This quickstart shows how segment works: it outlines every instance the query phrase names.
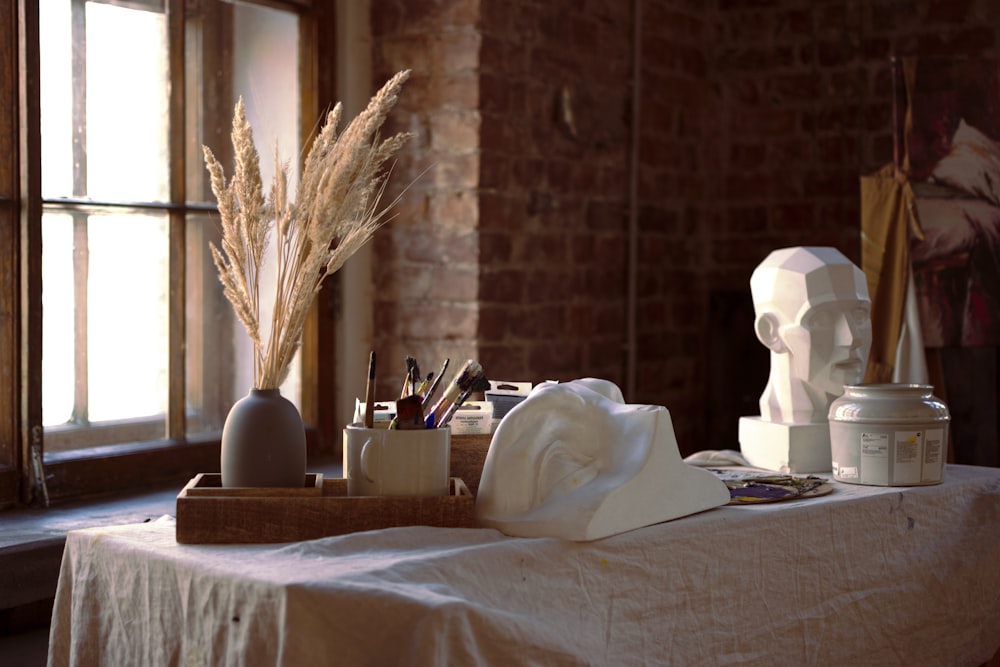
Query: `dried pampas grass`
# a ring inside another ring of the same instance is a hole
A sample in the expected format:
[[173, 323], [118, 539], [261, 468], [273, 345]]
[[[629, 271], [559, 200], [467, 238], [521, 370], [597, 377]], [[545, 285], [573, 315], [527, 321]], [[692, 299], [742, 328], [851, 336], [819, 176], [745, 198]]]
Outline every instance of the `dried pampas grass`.
[[[388, 174], [381, 169], [410, 136], [403, 132], [381, 142], [376, 135], [409, 75], [408, 69], [393, 76], [372, 99], [367, 108], [337, 135], [342, 109], [340, 103], [328, 114], [325, 125], [315, 138], [304, 163], [296, 202], [288, 200], [287, 165], [280, 163], [275, 153], [276, 173], [267, 199], [264, 195], [259, 160], [241, 98], [236, 106], [231, 134], [235, 155], [235, 173], [227, 185], [222, 167], [208, 146], [202, 148], [222, 223], [221, 250], [211, 243], [211, 251], [225, 294], [248, 333], [254, 348], [254, 388], [277, 389], [287, 376], [293, 358], [300, 345], [308, 310], [325, 277], [337, 271], [384, 223], [386, 210], [376, 210]], [[276, 289], [270, 328], [265, 341], [260, 320], [260, 272], [267, 244], [272, 233], [277, 243]]]

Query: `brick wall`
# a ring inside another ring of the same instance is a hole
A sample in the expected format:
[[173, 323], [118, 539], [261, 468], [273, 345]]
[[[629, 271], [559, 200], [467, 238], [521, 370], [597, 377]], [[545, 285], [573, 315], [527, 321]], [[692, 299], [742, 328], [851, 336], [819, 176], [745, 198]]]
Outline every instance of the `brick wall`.
[[701, 4], [679, 0], [643, 0], [641, 8], [641, 84], [639, 164], [639, 219], [637, 368], [635, 392], [630, 401], [665, 405], [670, 409], [676, 436], [683, 451], [700, 449], [705, 412], [708, 299], [706, 270], [712, 232], [718, 221], [718, 139], [721, 114], [711, 76], [713, 46], [716, 38], [713, 17]]
[[391, 202], [398, 196], [393, 220], [375, 236], [375, 281], [374, 346], [387, 379], [397, 375], [402, 383], [405, 356], [412, 353], [422, 365], [422, 372], [435, 371], [447, 356], [456, 364], [477, 356], [479, 265], [479, 204], [477, 196], [480, 167], [479, 57], [481, 37], [478, 30], [479, 0], [372, 0], [373, 70], [379, 84], [401, 69], [413, 71], [384, 132], [408, 131], [414, 135], [395, 167], [383, 202]]
[[834, 245], [859, 262], [858, 177], [892, 160], [890, 55], [996, 56], [1000, 33], [1000, 5], [989, 0], [731, 0], [642, 0], [639, 169], [636, 201], [629, 200], [632, 36], [632, 3], [591, 0], [372, 0], [377, 68], [382, 78], [404, 65], [415, 72], [394, 121], [419, 135], [393, 180], [404, 183], [430, 167], [405, 196], [391, 234], [379, 235], [377, 342], [400, 356], [415, 349], [430, 360], [465, 355], [480, 357], [493, 378], [538, 380], [594, 375], [625, 384], [629, 214], [634, 210], [638, 224], [636, 375], [632, 401], [667, 405], [683, 451], [734, 446], [736, 416], [755, 403], [766, 379], [746, 302], [750, 272], [772, 248], [793, 245]]
[[628, 3], [517, 0], [509, 2], [483, 2], [480, 86], [482, 119], [480, 193], [480, 357], [497, 379], [566, 380], [590, 375], [622, 382], [625, 328], [625, 256], [626, 248], [630, 14]]

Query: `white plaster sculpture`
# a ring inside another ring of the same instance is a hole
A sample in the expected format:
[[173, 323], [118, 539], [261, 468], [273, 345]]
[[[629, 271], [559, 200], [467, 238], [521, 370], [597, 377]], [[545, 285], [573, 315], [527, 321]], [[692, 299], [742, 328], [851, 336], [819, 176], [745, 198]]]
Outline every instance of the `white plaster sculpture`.
[[827, 247], [792, 247], [773, 251], [753, 272], [750, 283], [755, 310], [755, 330], [758, 338], [770, 351], [770, 376], [760, 399], [761, 417], [743, 417], [740, 421], [739, 435], [741, 450], [751, 465], [777, 471], [798, 473], [830, 471], [831, 467], [827, 414], [831, 402], [843, 393], [845, 384], [857, 384], [863, 379], [872, 340], [870, 304], [865, 274], [836, 249]]
[[728, 503], [731, 497], [725, 484], [714, 474], [685, 464], [680, 456], [669, 412], [662, 406], [625, 404], [619, 387], [608, 381], [589, 378], [563, 383], [543, 383], [507, 414], [496, 429], [485, 462], [476, 500], [476, 514], [480, 524], [494, 527], [508, 535], [526, 537], [553, 537], [578, 541], [593, 540], [710, 509]]

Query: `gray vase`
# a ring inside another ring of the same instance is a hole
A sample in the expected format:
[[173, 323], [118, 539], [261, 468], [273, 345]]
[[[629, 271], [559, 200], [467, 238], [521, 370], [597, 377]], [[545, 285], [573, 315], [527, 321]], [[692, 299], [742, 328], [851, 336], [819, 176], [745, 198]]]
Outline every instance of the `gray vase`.
[[248, 395], [237, 401], [230, 410], [223, 428], [221, 447], [221, 474], [223, 487], [302, 487], [305, 481], [306, 465], [306, 442], [302, 419], [295, 405], [283, 397], [278, 389], [251, 389]]

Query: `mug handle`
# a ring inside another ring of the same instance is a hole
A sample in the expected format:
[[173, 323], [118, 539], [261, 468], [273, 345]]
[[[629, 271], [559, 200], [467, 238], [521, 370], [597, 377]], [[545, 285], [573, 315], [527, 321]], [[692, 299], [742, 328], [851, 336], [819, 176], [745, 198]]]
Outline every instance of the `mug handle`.
[[360, 458], [360, 464], [361, 470], [366, 479], [370, 483], [375, 483], [376, 481], [369, 472], [370, 448], [375, 446], [372, 438], [368, 438], [362, 448]]

